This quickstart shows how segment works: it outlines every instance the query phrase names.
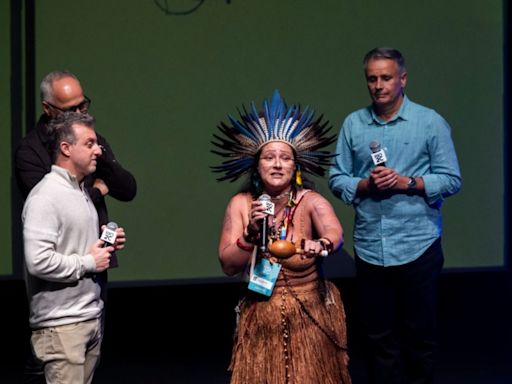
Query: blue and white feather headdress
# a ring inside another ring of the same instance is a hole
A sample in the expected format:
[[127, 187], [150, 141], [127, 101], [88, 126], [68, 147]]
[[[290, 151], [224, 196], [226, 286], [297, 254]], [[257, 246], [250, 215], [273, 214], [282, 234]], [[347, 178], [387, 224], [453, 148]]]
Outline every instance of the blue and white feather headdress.
[[263, 103], [263, 109], [261, 113], [256, 110], [255, 103], [251, 102], [251, 108], [249, 113], [243, 105], [243, 113], [239, 111], [240, 121], [228, 116], [231, 126], [221, 122], [218, 128], [225, 137], [214, 134], [215, 140], [211, 143], [222, 150], [212, 150], [212, 152], [228, 159], [220, 165], [212, 167], [214, 172], [225, 173], [216, 180], [222, 181], [227, 180], [234, 181], [245, 173], [251, 172], [254, 168], [257, 154], [265, 144], [274, 141], [279, 141], [287, 143], [295, 150], [295, 161], [302, 171], [321, 176], [325, 173], [324, 167], [330, 165], [330, 159], [333, 155], [326, 151], [320, 149], [333, 143], [337, 135], [327, 136], [331, 128], [328, 121], [321, 122], [323, 115], [314, 121], [314, 111], [307, 107], [302, 112], [299, 106], [294, 105], [287, 107], [280, 95], [278, 90], [275, 90], [270, 104], [266, 99]]

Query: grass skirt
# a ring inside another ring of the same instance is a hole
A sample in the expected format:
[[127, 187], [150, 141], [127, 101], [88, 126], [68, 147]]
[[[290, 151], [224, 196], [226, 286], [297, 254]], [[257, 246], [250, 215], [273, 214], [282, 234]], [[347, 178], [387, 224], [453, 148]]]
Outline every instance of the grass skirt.
[[250, 293], [240, 302], [237, 308], [239, 315], [235, 336], [231, 363], [229, 368], [232, 373], [231, 384], [345, 384], [351, 383], [348, 368], [348, 356], [346, 350], [347, 340], [344, 308], [338, 289], [330, 282], [313, 281], [294, 287], [283, 286], [275, 287], [271, 298], [266, 298]]

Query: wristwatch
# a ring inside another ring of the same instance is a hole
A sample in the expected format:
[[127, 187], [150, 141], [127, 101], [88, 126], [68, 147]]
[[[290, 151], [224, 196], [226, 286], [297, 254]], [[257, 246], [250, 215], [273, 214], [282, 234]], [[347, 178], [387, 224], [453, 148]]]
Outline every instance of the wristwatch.
[[407, 184], [407, 189], [410, 190], [414, 189], [415, 188], [417, 183], [416, 184], [416, 179], [413, 177], [409, 176], [409, 180]]

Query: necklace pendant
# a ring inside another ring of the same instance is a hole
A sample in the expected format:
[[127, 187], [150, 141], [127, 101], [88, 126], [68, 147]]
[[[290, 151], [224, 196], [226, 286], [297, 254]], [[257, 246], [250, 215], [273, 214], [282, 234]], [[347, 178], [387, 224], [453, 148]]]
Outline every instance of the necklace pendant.
[[286, 238], [286, 229], [284, 225], [283, 225], [280, 230], [280, 240], [285, 240]]

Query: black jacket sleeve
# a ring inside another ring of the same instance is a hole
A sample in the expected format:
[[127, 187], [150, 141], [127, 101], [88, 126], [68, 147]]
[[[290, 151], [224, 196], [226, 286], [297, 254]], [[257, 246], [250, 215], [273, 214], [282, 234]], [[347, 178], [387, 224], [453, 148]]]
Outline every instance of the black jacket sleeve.
[[18, 186], [25, 200], [30, 191], [45, 175], [51, 171], [51, 167], [52, 161], [47, 149], [44, 146], [39, 140], [35, 131], [31, 131], [24, 139], [22, 139], [15, 151], [14, 158], [14, 170]]
[[[104, 137], [97, 133], [98, 144], [102, 147], [102, 156], [98, 158], [97, 164], [97, 168], [93, 176], [94, 178], [98, 178], [103, 180], [109, 189], [109, 195], [120, 201], [130, 201], [134, 199], [136, 195], [137, 189], [135, 178], [130, 172], [123, 168], [121, 164], [117, 160], [110, 146]], [[94, 201], [98, 194], [102, 194], [95, 187], [88, 191]]]
[[[23, 197], [26, 198], [31, 190], [45, 175], [51, 171], [52, 161], [48, 150], [40, 137], [37, 129], [28, 133], [26, 137], [22, 139], [15, 151], [14, 158], [14, 168], [16, 180]], [[99, 178], [103, 180], [109, 189], [109, 195], [118, 200], [123, 201], [129, 201], [133, 200], [136, 194], [137, 188], [135, 179], [131, 173], [123, 168], [116, 159], [107, 141], [101, 135], [97, 134], [98, 144], [102, 146], [103, 152], [97, 163], [97, 168], [94, 174], [89, 176], [90, 179]], [[87, 188], [92, 200], [96, 203], [102, 200], [101, 192], [97, 189], [92, 187], [92, 183], [86, 183]]]

